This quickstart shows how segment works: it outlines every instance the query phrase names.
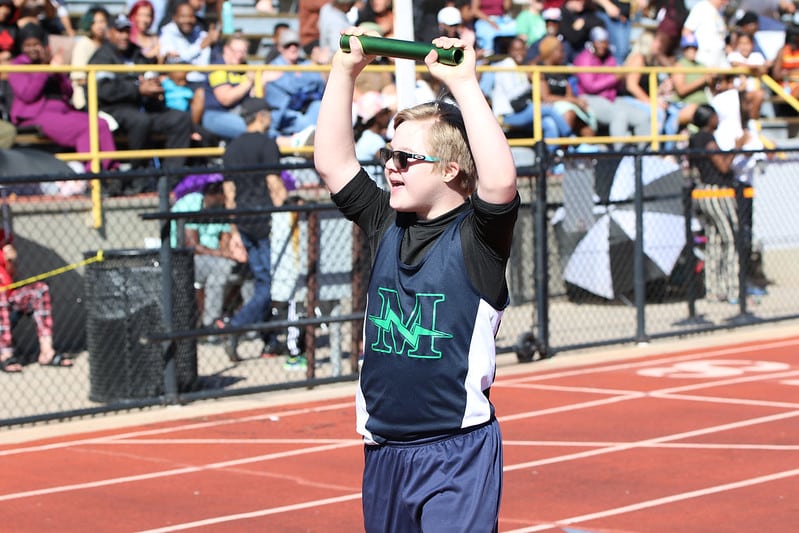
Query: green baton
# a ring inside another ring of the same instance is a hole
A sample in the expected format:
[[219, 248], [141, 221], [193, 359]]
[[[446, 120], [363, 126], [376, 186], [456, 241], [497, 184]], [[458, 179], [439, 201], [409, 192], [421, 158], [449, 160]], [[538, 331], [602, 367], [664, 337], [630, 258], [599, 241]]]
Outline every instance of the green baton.
[[[360, 35], [356, 37], [360, 40], [364, 52], [368, 55], [376, 55], [422, 61], [432, 49], [438, 53], [438, 63], [454, 66], [462, 62], [464, 55], [462, 49], [458, 48], [443, 49], [428, 43], [409, 41]], [[340, 46], [343, 51], [350, 52], [349, 40], [351, 35], [342, 35], [340, 39]]]

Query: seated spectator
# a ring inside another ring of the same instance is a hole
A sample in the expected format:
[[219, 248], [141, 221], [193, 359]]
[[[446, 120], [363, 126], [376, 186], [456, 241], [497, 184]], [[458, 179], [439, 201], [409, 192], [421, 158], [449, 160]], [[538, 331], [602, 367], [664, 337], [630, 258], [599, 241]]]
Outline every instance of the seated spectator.
[[546, 23], [542, 15], [543, 7], [543, 0], [526, 0], [523, 8], [515, 18], [516, 30], [516, 35], [520, 38], [524, 39], [525, 43], [528, 47], [541, 39], [547, 34]]
[[545, 23], [545, 35], [534, 41], [528, 46], [528, 50], [524, 61], [528, 64], [536, 63], [539, 53], [539, 47], [541, 40], [547, 36], [553, 36], [558, 38], [562, 43], [564, 51], [564, 64], [568, 64], [565, 62], [568, 55], [569, 44], [565, 43], [559, 29], [560, 28], [561, 12], [559, 8], [550, 8], [542, 10], [542, 17]]
[[[35, 322], [39, 344], [38, 363], [43, 366], [67, 368], [73, 366], [72, 361], [56, 351], [53, 346], [53, 328], [50, 293], [48, 285], [42, 281], [37, 281], [16, 288], [0, 290], [0, 370], [7, 373], [20, 373], [24, 368], [14, 354], [12, 331], [14, 314], [30, 314]], [[17, 252], [12, 242], [5, 242], [0, 253], [0, 288], [13, 284], [16, 273]]]
[[[633, 105], [651, 116], [650, 88], [655, 91], [657, 98], [657, 105], [656, 110], [657, 116], [658, 132], [673, 135], [678, 132], [677, 120], [667, 121], [667, 114], [670, 104], [668, 97], [672, 95], [673, 91], [667, 74], [658, 74], [655, 86], [651, 86], [649, 73], [633, 70], [625, 78], [622, 90], [623, 98]], [[636, 69], [647, 67], [667, 66], [659, 63], [659, 55], [657, 47], [659, 43], [654, 34], [648, 31], [642, 31], [634, 44], [632, 51], [628, 56], [625, 65]], [[673, 149], [673, 141], [664, 144], [665, 149]]]
[[[158, 76], [142, 75], [138, 73], [128, 73], [101, 71], [97, 73], [99, 108], [111, 115], [117, 122], [121, 131], [127, 135], [128, 147], [133, 150], [145, 149], [153, 133], [163, 133], [166, 137], [165, 148], [189, 148], [192, 129], [191, 118], [188, 113], [166, 108], [163, 98], [164, 91]], [[108, 39], [93, 55], [89, 63], [103, 65], [140, 64], [155, 64], [155, 60], [144, 57], [139, 47], [129, 41], [130, 23], [125, 15], [119, 15], [114, 20], [108, 32]], [[139, 181], [131, 180], [125, 182], [129, 194], [153, 190], [149, 180]], [[161, 165], [165, 168], [179, 168], [185, 165], [185, 156], [177, 156], [164, 159]], [[143, 166], [147, 164], [146, 160], [134, 160], [134, 166]], [[117, 194], [123, 191], [112, 191]]]
[[[165, 59], [175, 59], [198, 66], [208, 66], [211, 62], [211, 52], [213, 47], [219, 39], [220, 33], [215, 24], [211, 24], [209, 30], [205, 31], [198, 25], [194, 8], [186, 1], [177, 5], [171, 22], [162, 27], [160, 35], [160, 45], [161, 53]], [[193, 71], [187, 74], [187, 80], [192, 86], [199, 87], [204, 83], [207, 77], [206, 73]]]
[[[63, 73], [23, 72], [10, 73], [8, 77], [13, 96], [11, 108], [11, 119], [18, 126], [36, 126], [49, 138], [57, 144], [73, 148], [79, 152], [90, 152], [90, 123], [88, 114], [74, 109], [71, 104], [72, 86], [67, 75]], [[20, 30], [19, 35], [21, 54], [12, 61], [15, 65], [43, 65], [60, 66], [64, 64], [62, 56], [58, 53], [51, 55], [47, 43], [47, 37], [42, 27], [34, 24], [29, 24]], [[116, 149], [111, 132], [105, 120], [101, 118], [97, 120], [99, 147], [101, 151], [115, 151]], [[105, 171], [115, 166], [111, 160], [104, 159], [101, 166]], [[85, 162], [86, 171], [91, 171], [90, 163]]]
[[[106, 36], [110, 15], [105, 8], [98, 6], [91, 6], [81, 18], [79, 24], [80, 36], [76, 39], [71, 56], [71, 66], [85, 66], [93, 54], [104, 41]], [[86, 86], [87, 72], [74, 70], [70, 74], [73, 90], [72, 105], [79, 110], [83, 110], [87, 107], [86, 94]]]
[[128, 14], [128, 18], [131, 23], [130, 38], [131, 43], [137, 45], [141, 50], [142, 55], [147, 58], [161, 62], [163, 54], [160, 48], [160, 43], [159, 36], [151, 31], [155, 10], [153, 4], [148, 0], [137, 0], [130, 9]]
[[[585, 99], [574, 94], [570, 77], [567, 73], [550, 72], [541, 74], [545, 83], [541, 84], [541, 96], [542, 102], [552, 106], [565, 120], [574, 135], [585, 137], [595, 136], [597, 127], [597, 120]], [[537, 64], [544, 66], [564, 66], [565, 55], [562, 42], [556, 36], [547, 36], [539, 43], [539, 56]]]
[[279, 22], [274, 25], [272, 39], [273, 41], [266, 54], [264, 59], [264, 63], [267, 64], [271, 63], [274, 59], [278, 57], [279, 53], [277, 44], [280, 38], [280, 34], [285, 30], [290, 28], [289, 24], [284, 22]]
[[17, 14], [17, 8], [12, 0], [0, 0], [0, 64], [9, 64], [16, 48], [17, 25], [15, 23], [15, 18]]
[[483, 50], [486, 57], [496, 53], [495, 42], [496, 37], [511, 37], [516, 35], [515, 18], [507, 11], [511, 3], [503, 0], [472, 0], [471, 5], [473, 14], [475, 18], [474, 26], [476, 37], [477, 46]]
[[[202, 30], [208, 31], [210, 27], [210, 23], [215, 20], [220, 22], [221, 18], [221, 14], [222, 0], [217, 0], [210, 14], [206, 10], [207, 4], [206, 0], [187, 0], [194, 10], [197, 23]], [[186, 0], [167, 0], [165, 8], [159, 20], [156, 24], [158, 31], [173, 20], [173, 16], [178, 5]]]
[[[532, 93], [532, 86], [529, 78], [529, 74], [517, 71], [496, 71], [494, 75], [494, 84], [491, 93], [491, 103], [494, 114], [498, 117], [508, 133], [521, 132], [532, 134], [535, 112], [531, 97]], [[549, 105], [542, 105], [540, 112], [544, 138], [569, 137], [572, 132], [564, 118]], [[521, 65], [527, 51], [523, 40], [519, 38], [513, 38], [509, 44], [508, 57], [492, 65], [500, 67], [513, 67]], [[555, 149], [551, 144], [548, 148]]]
[[339, 43], [342, 32], [352, 25], [352, 24], [346, 15], [355, 4], [355, 0], [331, 0], [320, 8], [318, 23], [319, 31], [319, 46], [324, 49], [331, 55], [339, 49]]
[[631, 40], [632, 24], [631, 19], [635, 5], [635, 0], [594, 0], [595, 13], [602, 22], [603, 26], [608, 30], [611, 40], [611, 49], [618, 64], [623, 64], [626, 62], [631, 46]]
[[[197, 125], [201, 124], [204, 107], [204, 92], [202, 88], [198, 89], [193, 89], [189, 84], [187, 78], [188, 71], [176, 71], [169, 71], [160, 81], [164, 90], [164, 100], [167, 108], [174, 109], [179, 111], [190, 112], [193, 124]], [[171, 60], [166, 63], [171, 64], [188, 65], [185, 62]]]
[[735, 42], [735, 49], [727, 55], [727, 60], [732, 67], [741, 67], [749, 69], [750, 75], [742, 75], [736, 80], [735, 87], [743, 93], [743, 103], [745, 107], [747, 120], [759, 120], [762, 106], [765, 99], [765, 92], [761, 86], [759, 77], [768, 72], [769, 66], [762, 53], [754, 51], [754, 37], [750, 34], [738, 33]]
[[785, 34], [785, 45], [781, 48], [776, 57], [772, 69], [772, 76], [778, 81], [782, 83], [783, 88], [786, 93], [790, 94], [795, 98], [799, 98], [799, 25], [795, 24], [790, 24], [786, 27]]
[[[320, 104], [326, 81], [319, 72], [297, 72], [287, 71], [278, 73], [277, 77], [266, 85], [266, 100], [272, 109], [270, 133], [273, 137], [298, 133], [316, 124]], [[299, 35], [293, 29], [282, 32], [278, 45], [280, 54], [271, 64], [285, 66], [304, 65], [310, 62], [300, 58]]]
[[721, 9], [727, 4], [727, 0], [701, 0], [693, 4], [683, 25], [683, 37], [696, 37], [697, 47], [697, 60], [705, 66], [713, 68], [727, 68], [726, 53], [726, 41], [729, 31], [727, 23]]
[[473, 29], [465, 22], [463, 12], [471, 12], [471, 5], [468, 1], [462, 0], [461, 7], [447, 6], [441, 9], [437, 15], [437, 20], [440, 34], [449, 37], [456, 37], [475, 48], [478, 58], [483, 57], [483, 50], [476, 47], [476, 36]]
[[18, 15], [16, 20], [18, 28], [22, 28], [27, 25], [32, 23], [41, 25], [48, 34], [75, 36], [75, 32], [72, 26], [68, 11], [63, 1], [40, 0], [20, 0], [22, 1], [14, 1], [18, 8]]
[[688, 14], [688, 10], [685, 4], [684, 0], [658, 0], [649, 4], [657, 10], [652, 14], [659, 21], [655, 31], [656, 38], [661, 44], [659, 61], [663, 64], [673, 64], [676, 60], [677, 53], [679, 49], [679, 45], [682, 35], [683, 24]]
[[[226, 70], [217, 70], [209, 73], [204, 85], [205, 101], [202, 124], [205, 129], [226, 140], [233, 139], [246, 132], [246, 124], [239, 112], [239, 108], [244, 101], [252, 96], [255, 83], [255, 75], [253, 71], [241, 72]], [[242, 65], [246, 63], [248, 44], [244, 37], [233, 35], [223, 43], [221, 58], [212, 63], [227, 65]]]
[[[578, 72], [576, 76], [579, 95], [587, 101], [590, 108], [596, 115], [599, 124], [607, 126], [611, 137], [628, 137], [632, 131], [636, 136], [648, 136], [650, 132], [650, 112], [642, 110], [624, 99], [617, 99], [621, 83], [626, 75], [619, 73], [589, 72]], [[575, 58], [574, 65], [582, 67], [613, 67], [618, 66], [614, 57], [610, 52], [609, 37], [607, 30], [600, 26], [591, 29], [590, 44]], [[614, 147], [618, 150], [623, 148], [624, 142], [615, 142]]]
[[[566, 57], [566, 64], [573, 63], [575, 59], [591, 42], [590, 35], [592, 30], [596, 27], [604, 27], [601, 19], [599, 18], [589, 0], [566, 0], [561, 8], [559, 30], [560, 34], [563, 38]], [[612, 51], [608, 43], [608, 50], [612, 55]]]
[[[201, 312], [200, 322], [202, 327], [211, 327], [216, 319], [222, 319], [225, 290], [233, 268], [237, 262], [246, 261], [246, 254], [239, 253], [231, 247], [231, 228], [229, 223], [192, 220], [186, 220], [184, 224], [183, 241], [182, 246], [194, 249], [194, 272], [198, 308]], [[218, 178], [205, 184], [201, 192], [191, 192], [179, 198], [172, 207], [171, 212], [188, 212], [222, 210], [226, 206], [221, 174], [211, 176]], [[177, 223], [172, 224], [172, 247], [178, 246]]]
[[377, 24], [380, 28], [379, 32], [382, 36], [390, 38], [394, 35], [394, 14], [391, 0], [369, 0], [362, 3], [362, 6], [358, 10], [357, 24], [368, 22]]
[[[356, 119], [354, 127], [355, 149], [358, 160], [364, 162], [372, 162], [377, 160], [379, 150], [386, 147], [388, 141], [387, 134], [387, 129], [392, 118], [393, 112], [383, 95], [376, 91], [370, 91], [361, 95], [357, 102], [354, 101]], [[381, 164], [379, 168], [366, 167], [370, 177], [385, 176]], [[377, 182], [382, 188], [386, 188], [386, 182]]]
[[[714, 82], [714, 77], [712, 73], [676, 71], [670, 76], [674, 91], [669, 111], [670, 123], [676, 115], [678, 128], [691, 123], [696, 110], [699, 105], [709, 103]], [[694, 36], [686, 36], [681, 39], [680, 45], [682, 52], [676, 64], [677, 67], [698, 68], [704, 66], [696, 60], [698, 45]]]
[[[737, 46], [736, 42], [739, 35], [744, 34], [750, 35], [752, 39], [752, 53], [756, 53], [762, 55], [770, 69], [776, 52], [769, 58], [758, 41], [757, 34], [760, 29], [760, 19], [758, 15], [752, 11], [746, 11], [736, 21], [729, 35], [728, 53], [735, 50]], [[780, 25], [780, 31], [784, 31], [784, 25]]]

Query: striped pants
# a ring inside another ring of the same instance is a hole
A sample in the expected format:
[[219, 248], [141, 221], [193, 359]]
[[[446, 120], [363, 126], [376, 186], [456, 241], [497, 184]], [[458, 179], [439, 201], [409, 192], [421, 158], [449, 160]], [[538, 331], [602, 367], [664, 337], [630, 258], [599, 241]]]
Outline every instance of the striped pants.
[[[737, 301], [739, 290], [739, 262], [736, 244], [738, 225], [737, 205], [735, 197], [725, 197], [714, 195], [695, 199], [697, 211], [704, 224], [707, 238], [705, 267], [707, 292], [710, 297], [714, 297], [720, 300]], [[699, 185], [696, 189], [705, 190], [717, 190], [721, 187], [714, 185]]]

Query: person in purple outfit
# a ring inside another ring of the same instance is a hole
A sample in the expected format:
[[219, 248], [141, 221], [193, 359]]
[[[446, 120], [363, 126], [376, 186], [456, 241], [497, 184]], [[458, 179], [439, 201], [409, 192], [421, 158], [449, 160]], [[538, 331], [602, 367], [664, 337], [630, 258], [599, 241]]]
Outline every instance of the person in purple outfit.
[[[68, 75], [64, 73], [24, 72], [12, 72], [7, 76], [13, 96], [10, 112], [11, 121], [18, 126], [38, 126], [42, 132], [56, 144], [73, 148], [78, 152], [88, 152], [90, 148], [90, 122], [88, 113], [75, 110], [71, 103], [73, 89]], [[52, 54], [47, 46], [47, 35], [41, 26], [34, 24], [28, 24], [19, 31], [18, 38], [21, 53], [13, 60], [11, 64], [20, 65], [35, 64], [57, 66], [65, 64], [61, 52]], [[98, 122], [99, 147], [101, 151], [116, 151], [113, 137], [106, 121], [100, 118]], [[102, 160], [102, 169], [107, 170], [115, 166], [115, 162], [108, 160]], [[90, 163], [86, 162], [86, 169], [90, 172]]]

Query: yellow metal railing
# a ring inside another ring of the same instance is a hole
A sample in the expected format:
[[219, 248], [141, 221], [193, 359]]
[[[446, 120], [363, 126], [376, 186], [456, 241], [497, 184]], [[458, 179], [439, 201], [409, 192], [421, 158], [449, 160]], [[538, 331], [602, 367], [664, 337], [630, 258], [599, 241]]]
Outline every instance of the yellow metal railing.
[[[657, 119], [657, 77], [659, 73], [690, 72], [719, 74], [724, 73], [747, 74], [746, 69], [732, 69], [721, 71], [714, 69], [674, 67], [584, 67], [564, 66], [556, 67], [528, 66], [508, 67], [480, 66], [477, 71], [520, 71], [529, 72], [532, 82], [532, 97], [536, 116], [530, 138], [510, 138], [509, 143], [514, 146], [530, 146], [542, 140], [547, 143], [562, 145], [586, 143], [649, 143], [653, 151], [659, 149], [661, 141], [682, 140], [680, 135], [660, 135]], [[578, 72], [639, 73], [649, 76], [651, 121], [650, 135], [618, 137], [604, 136], [543, 139], [540, 114], [542, 73], [563, 73], [574, 74]], [[73, 71], [85, 72], [87, 76], [87, 109], [90, 119], [90, 152], [55, 154], [60, 160], [89, 162], [92, 172], [99, 172], [101, 159], [138, 159], [155, 157], [198, 156], [221, 156], [224, 150], [219, 147], [171, 149], [100, 151], [98, 138], [97, 119], [98, 115], [97, 72], [130, 73], [143, 73], [154, 70], [162, 73], [176, 71], [255, 71], [255, 95], [262, 98], [264, 88], [263, 79], [265, 71], [315, 71], [325, 73], [329, 71], [329, 65], [300, 66], [252, 65], [87, 65], [78, 67], [41, 65], [0, 65], [0, 75], [12, 72], [56, 72], [69, 73]], [[91, 195], [93, 203], [92, 218], [94, 228], [101, 228], [103, 223], [100, 180], [94, 179], [91, 184]], [[799, 101], [783, 92], [780, 84], [768, 76], [763, 76], [762, 80], [771, 89], [784, 97], [786, 102], [799, 111]], [[368, 71], [394, 71], [392, 66], [367, 66]], [[292, 153], [312, 152], [311, 147], [287, 149]], [[418, 64], [417, 71], [424, 72], [425, 68]]]

